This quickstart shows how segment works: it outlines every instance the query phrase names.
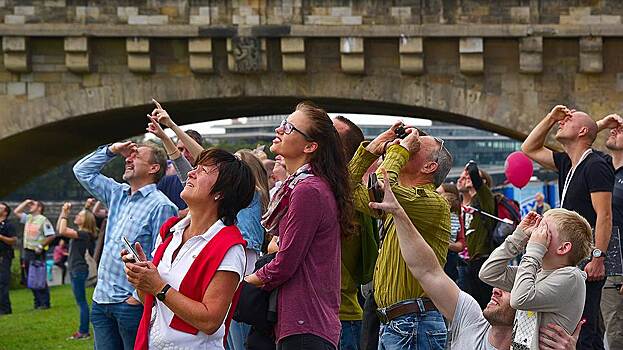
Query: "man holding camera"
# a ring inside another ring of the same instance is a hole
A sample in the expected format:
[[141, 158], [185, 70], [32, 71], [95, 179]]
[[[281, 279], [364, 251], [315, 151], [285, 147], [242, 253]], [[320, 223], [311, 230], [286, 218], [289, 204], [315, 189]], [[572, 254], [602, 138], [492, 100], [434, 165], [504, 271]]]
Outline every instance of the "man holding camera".
[[[404, 128], [401, 123], [397, 123], [368, 143], [362, 143], [349, 165], [355, 205], [357, 210], [378, 217], [378, 213], [370, 210], [368, 204], [371, 200], [368, 191], [361, 183], [361, 178], [373, 162], [384, 154], [384, 159], [381, 167], [387, 170], [394, 194], [435, 254], [441, 266], [445, 263], [450, 234], [450, 224], [449, 205], [435, 190], [444, 180], [450, 170], [452, 163], [452, 157], [440, 139], [422, 135], [414, 128]], [[435, 344], [441, 348], [445, 347], [447, 331], [442, 315], [430, 300], [425, 297], [423, 289], [410, 272], [400, 252], [393, 216], [388, 214], [381, 230], [382, 244], [374, 272], [374, 299], [378, 307], [377, 313], [381, 322], [379, 334], [379, 349], [426, 349]]]

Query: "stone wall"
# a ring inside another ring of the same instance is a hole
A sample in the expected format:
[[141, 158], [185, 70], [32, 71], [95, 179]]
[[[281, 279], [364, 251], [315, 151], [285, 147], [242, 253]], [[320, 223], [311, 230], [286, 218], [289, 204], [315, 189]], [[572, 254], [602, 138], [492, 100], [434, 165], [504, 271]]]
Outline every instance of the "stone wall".
[[[0, 193], [56, 164], [92, 149], [97, 145], [141, 133], [145, 126], [144, 114], [151, 110], [150, 98], [157, 97], [181, 124], [230, 117], [288, 112], [302, 98], [312, 99], [332, 111], [408, 115], [479, 127], [521, 139], [554, 104], [562, 103], [585, 110], [596, 118], [623, 108], [623, 24], [623, 2], [611, 0], [595, 1], [522, 0], [510, 1], [385, 1], [255, 0], [151, 1], [0, 0], [0, 123], [0, 174], [11, 174], [0, 187]], [[23, 159], [29, 159], [29, 167], [18, 166]]]

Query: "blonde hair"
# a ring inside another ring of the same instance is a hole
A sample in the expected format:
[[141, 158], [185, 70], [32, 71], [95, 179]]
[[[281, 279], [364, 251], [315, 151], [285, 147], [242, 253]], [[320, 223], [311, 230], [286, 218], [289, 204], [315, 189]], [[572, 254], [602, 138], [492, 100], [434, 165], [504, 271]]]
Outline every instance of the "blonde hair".
[[555, 224], [561, 241], [568, 241], [572, 243], [572, 249], [568, 255], [570, 264], [574, 266], [589, 255], [593, 248], [593, 236], [591, 227], [587, 220], [576, 212], [561, 208], [548, 210], [543, 217], [549, 217], [551, 221]]
[[96, 238], [98, 234], [95, 215], [89, 210], [86, 209], [82, 209], [79, 214], [84, 214], [84, 221], [82, 225], [78, 228], [82, 231], [88, 232], [92, 239]]
[[260, 159], [256, 156], [254, 152], [248, 149], [239, 149], [236, 153], [244, 163], [246, 163], [250, 168], [255, 178], [256, 183], [255, 186], [260, 195], [260, 199], [262, 208], [262, 215], [268, 207], [269, 202], [268, 177], [266, 170], [263, 164]]

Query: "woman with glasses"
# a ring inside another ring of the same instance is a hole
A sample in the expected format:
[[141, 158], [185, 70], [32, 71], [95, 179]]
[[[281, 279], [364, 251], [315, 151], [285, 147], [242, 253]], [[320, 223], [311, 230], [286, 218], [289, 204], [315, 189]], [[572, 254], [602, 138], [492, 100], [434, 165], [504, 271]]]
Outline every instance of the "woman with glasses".
[[348, 236], [351, 231], [352, 207], [351, 193], [348, 181], [347, 164], [339, 136], [326, 112], [310, 103], [303, 102], [298, 105], [293, 113], [277, 128], [271, 151], [283, 157], [289, 176], [272, 199], [268, 210], [263, 219], [263, 223], [268, 232], [279, 236], [279, 247], [275, 259], [244, 280], [267, 290], [279, 289], [277, 322], [275, 330], [278, 349], [337, 349], [340, 333], [340, 323], [338, 313], [340, 302], [340, 235]]
[[136, 255], [123, 250], [122, 254], [128, 281], [134, 285], [143, 304], [150, 307], [145, 306], [136, 339], [135, 349], [162, 349], [179, 348], [224, 349], [224, 339], [229, 322], [229, 309], [235, 309], [234, 294], [245, 273], [245, 243], [239, 230], [235, 225], [238, 212], [250, 204], [255, 190], [255, 180], [250, 168], [236, 156], [224, 150], [210, 149], [202, 152], [197, 159], [195, 168], [188, 173], [188, 179], [180, 196], [188, 204], [189, 215], [172, 226], [168, 220], [161, 230], [152, 261], [145, 261], [145, 255], [139, 244], [135, 243]]

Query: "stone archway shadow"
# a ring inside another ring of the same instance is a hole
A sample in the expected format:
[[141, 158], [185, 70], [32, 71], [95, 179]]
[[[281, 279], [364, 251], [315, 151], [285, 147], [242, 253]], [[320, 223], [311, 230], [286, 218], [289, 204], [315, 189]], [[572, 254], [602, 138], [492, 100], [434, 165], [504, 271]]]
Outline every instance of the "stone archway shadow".
[[302, 100], [310, 100], [331, 112], [401, 115], [435, 120], [469, 126], [494, 132], [519, 140], [525, 137], [516, 120], [511, 123], [504, 122], [508, 115], [499, 115], [490, 103], [493, 98], [496, 103], [500, 96], [485, 97], [480, 92], [450, 85], [397, 80], [391, 77], [355, 77], [348, 79], [316, 79], [310, 80], [266, 78], [258, 76], [226, 82], [219, 81], [217, 76], [206, 79], [137, 79], [110, 86], [64, 92], [10, 107], [0, 135], [0, 173], [3, 179], [0, 189], [0, 195], [7, 194], [20, 185], [51, 168], [92, 150], [99, 145], [112, 142], [143, 133], [147, 122], [145, 115], [153, 109], [150, 98], [157, 97], [180, 125], [227, 118], [291, 113], [295, 105]]

